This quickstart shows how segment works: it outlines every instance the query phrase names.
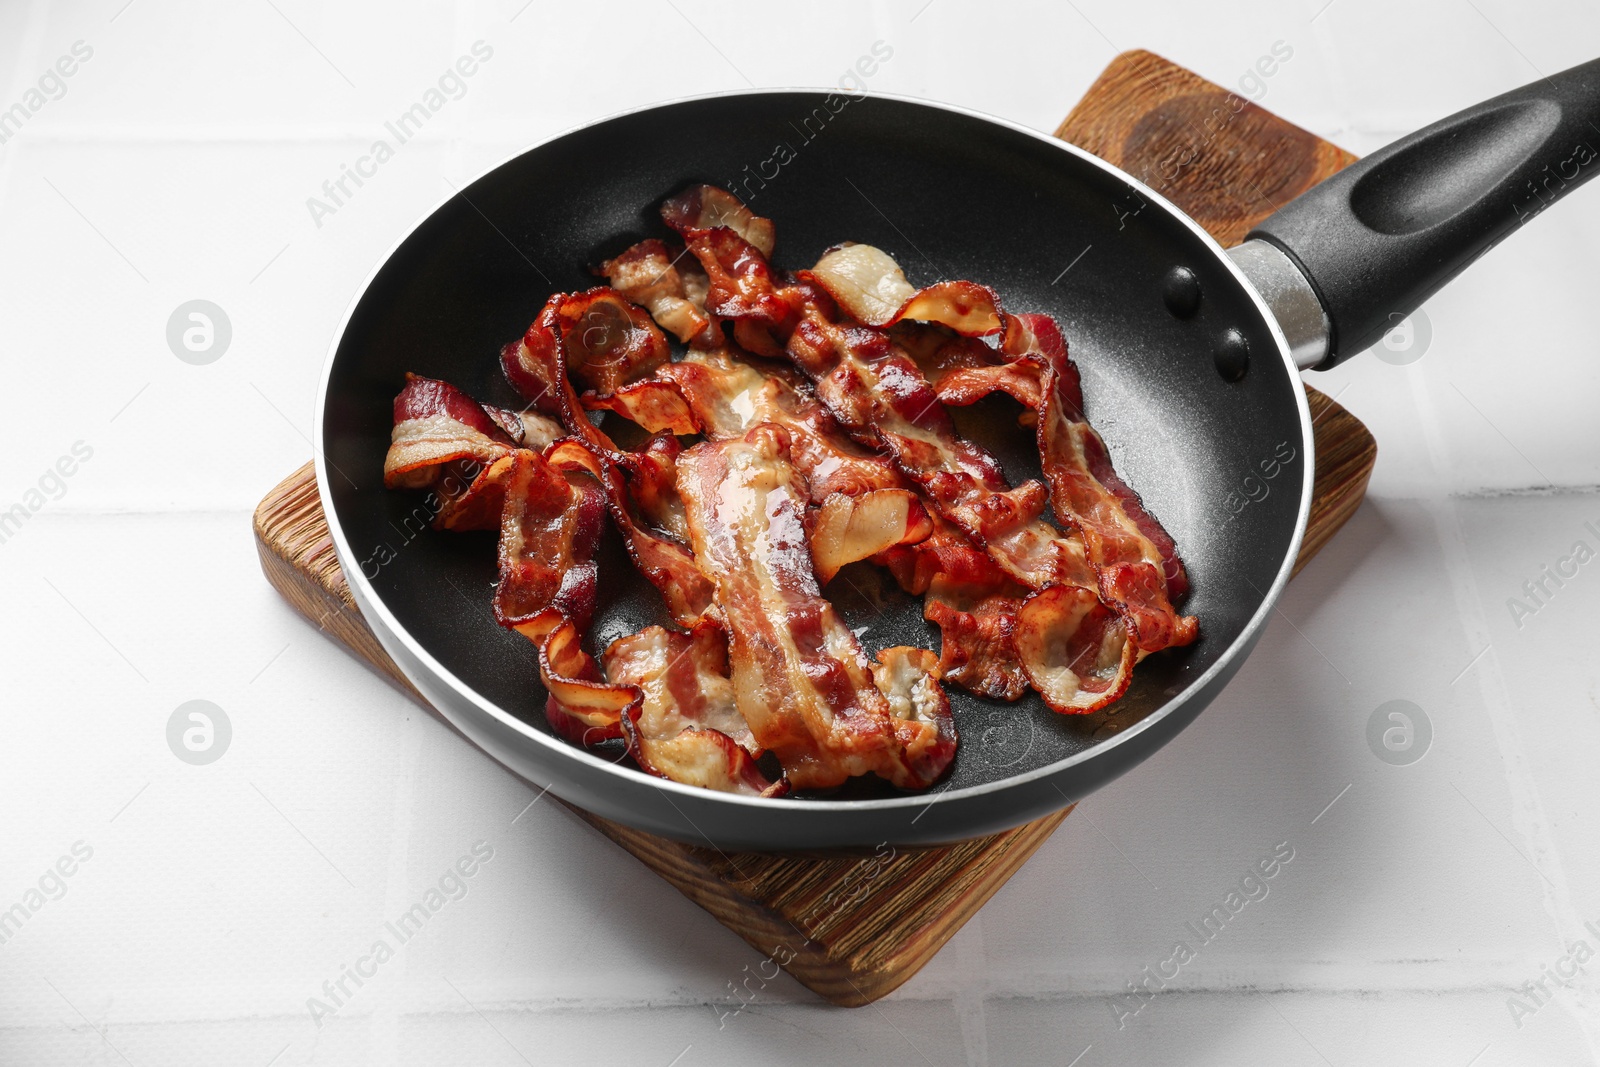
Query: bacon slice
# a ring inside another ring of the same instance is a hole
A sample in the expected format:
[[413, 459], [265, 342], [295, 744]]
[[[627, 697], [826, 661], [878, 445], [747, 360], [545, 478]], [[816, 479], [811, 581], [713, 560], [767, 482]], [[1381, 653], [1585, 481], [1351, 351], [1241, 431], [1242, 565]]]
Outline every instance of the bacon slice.
[[857, 321], [868, 326], [888, 328], [905, 319], [942, 324], [970, 337], [999, 333], [1004, 325], [998, 297], [992, 289], [966, 280], [947, 281], [914, 290], [896, 261], [887, 253], [871, 245], [847, 243], [828, 250], [810, 272], [835, 301]]
[[922, 788], [949, 766], [935, 745], [910, 753], [905, 742], [910, 735], [954, 733], [953, 719], [935, 676], [931, 689], [906, 679], [910, 660], [880, 658], [876, 674], [857, 640], [819, 591], [806, 542], [804, 518], [806, 489], [789, 459], [789, 435], [780, 427], [761, 424], [742, 437], [702, 443], [685, 452], [679, 463], [679, 488], [684, 498], [695, 555], [716, 583], [718, 603], [730, 632], [732, 677], [737, 700], [758, 743], [775, 753], [795, 788], [827, 788], [861, 774], [876, 773], [904, 788]]
[[734, 339], [744, 349], [761, 356], [776, 358], [783, 356], [783, 339], [794, 326], [796, 308], [777, 291], [775, 277], [765, 257], [759, 249], [727, 226], [687, 232], [686, 245], [699, 261], [709, 280], [705, 306], [711, 314], [733, 320]]
[[667, 432], [687, 435], [699, 432], [699, 425], [680, 392], [668, 382], [657, 379], [647, 379], [621, 387], [607, 397], [587, 391], [578, 399], [585, 410], [610, 410], [638, 424], [651, 433]]
[[1061, 583], [1093, 586], [1094, 580], [1079, 541], [1056, 530], [1041, 518], [1048, 493], [1037, 481], [1011, 488], [993, 455], [956, 434], [947, 414], [914, 362], [882, 332], [841, 320], [830, 298], [811, 292], [787, 347], [791, 357], [812, 379], [823, 402], [846, 429], [884, 449], [948, 519], [976, 544], [984, 545], [999, 565], [1016, 580], [1034, 589]]
[[604, 494], [589, 476], [563, 463], [556, 448], [554, 464], [532, 451], [518, 449], [501, 462], [510, 468], [504, 479], [504, 509], [499, 549], [500, 577], [492, 606], [499, 624], [522, 633], [538, 648], [540, 673], [547, 690], [546, 716], [555, 733], [584, 746], [622, 736], [621, 713], [639, 700], [639, 694], [608, 684], [593, 659], [581, 648], [581, 631], [592, 618], [598, 584], [594, 555], [604, 523]]
[[508, 457], [520, 445], [541, 449], [558, 427], [535, 413], [522, 414], [478, 403], [449, 383], [408, 373], [406, 384], [394, 400], [394, 425], [385, 464], [386, 487], [430, 490], [438, 504], [431, 524], [438, 529], [465, 530], [494, 529], [499, 525], [504, 496], [504, 480], [510, 469]]
[[1031, 361], [1015, 361], [1010, 363], [956, 370], [943, 376], [935, 388], [936, 397], [947, 406], [968, 406], [995, 392], [1006, 392], [1032, 412], [1040, 408], [1042, 391], [1040, 367]]
[[835, 492], [825, 498], [817, 510], [811, 537], [811, 550], [818, 580], [826, 585], [844, 565], [875, 556], [895, 546], [923, 541], [932, 531], [932, 521], [916, 493], [905, 489], [878, 489], [855, 496]]
[[833, 494], [857, 495], [880, 489], [908, 489], [912, 487], [890, 461], [852, 441], [793, 369], [778, 365], [760, 367], [727, 349], [689, 352], [682, 361], [661, 368], [657, 375], [672, 382], [684, 397], [703, 433], [716, 438], [740, 436], [758, 424], [768, 423], [784, 427], [790, 434], [792, 461], [806, 478], [812, 502], [818, 504]]
[[607, 678], [614, 684], [637, 687], [643, 698], [621, 722], [630, 753], [643, 770], [672, 780], [722, 791], [762, 796], [783, 795], [789, 783], [768, 781], [754, 761], [760, 750], [736, 704], [728, 667], [727, 640], [718, 626], [706, 621], [687, 634], [654, 626], [611, 643], [602, 657]]
[[598, 287], [567, 296], [560, 305], [558, 319], [563, 339], [568, 370], [586, 383], [601, 396], [609, 395], [625, 384], [646, 374], [669, 359], [670, 349], [665, 337], [645, 310], [631, 303], [610, 287]]
[[594, 610], [598, 571], [593, 557], [604, 525], [605, 498], [597, 483], [585, 476], [570, 478], [537, 453], [519, 449], [508, 458], [509, 470], [504, 483], [504, 507], [499, 545], [499, 581], [492, 606], [499, 624], [537, 638], [549, 632], [548, 618], [553, 614], [586, 628]]
[[702, 184], [692, 186], [663, 202], [660, 210], [664, 222], [687, 240], [716, 228], [727, 228], [760, 251], [762, 257], [770, 257], [775, 245], [775, 227], [771, 220], [756, 215], [739, 199], [722, 188]]
[[677, 491], [676, 462], [683, 448], [676, 437], [670, 434], [659, 434], [651, 439], [643, 449], [621, 454], [617, 459], [627, 474], [628, 492], [640, 515], [653, 528], [664, 532], [680, 543], [687, 543], [688, 533], [682, 500]]
[[533, 404], [548, 404], [575, 438], [556, 447], [567, 448], [567, 461], [590, 471], [606, 491], [609, 510], [635, 564], [660, 591], [675, 622], [689, 627], [711, 606], [712, 584], [700, 571], [687, 547], [673, 538], [651, 530], [636, 515], [636, 507], [619, 467], [627, 462], [612, 440], [590, 421], [563, 369], [567, 365], [565, 336], [561, 323], [561, 310], [567, 299], [562, 293], [552, 296], [522, 339], [504, 347], [501, 365], [509, 381]]
[[513, 450], [519, 444], [485, 408], [449, 383], [407, 373], [406, 383], [394, 401], [391, 443], [385, 458], [384, 479], [387, 488], [430, 488], [443, 465], [465, 459], [486, 466]]
[[608, 397], [627, 383], [646, 376], [670, 357], [669, 343], [647, 313], [608, 287], [596, 287], [579, 294], [553, 294], [522, 339], [502, 350], [502, 366], [511, 385], [541, 412], [559, 416], [569, 432], [590, 438], [590, 432], [575, 425], [574, 420], [583, 418], [581, 405], [566, 375], [569, 371], [588, 384], [598, 397]]
[[573, 439], [567, 439], [553, 448], [552, 461], [559, 455], [562, 461], [575, 469], [581, 468], [592, 474], [604, 490], [608, 509], [634, 563], [660, 592], [674, 621], [685, 627], [692, 627], [712, 606], [713, 586], [687, 548], [673, 538], [652, 532], [639, 518], [616, 458]]
[[537, 627], [523, 627], [524, 633], [534, 639], [539, 649], [539, 666], [541, 679], [549, 694], [546, 706], [546, 718], [555, 732], [570, 741], [587, 746], [624, 736], [624, 722], [636, 715], [643, 698], [642, 692], [635, 686], [606, 682], [598, 663], [581, 647], [581, 632], [572, 622], [552, 613], [539, 620], [549, 630], [541, 635]]
[[1147, 652], [1190, 643], [1199, 635], [1195, 617], [1178, 615], [1170, 602], [1187, 592], [1187, 577], [1170, 536], [1144, 508], [1137, 495], [1115, 473], [1102, 437], [1083, 418], [1080, 380], [1055, 323], [1045, 315], [1023, 316], [1045, 369], [1042, 383], [1044, 402], [1037, 428], [1037, 438], [1056, 513], [1080, 530], [1089, 560], [1097, 572], [1101, 597], [1125, 611], [1137, 646]]
[[685, 343], [708, 339], [716, 332], [703, 308], [704, 294], [697, 301], [683, 272], [679, 270], [678, 261], [687, 254], [687, 249], [674, 254], [663, 241], [652, 238], [633, 245], [618, 256], [602, 264], [600, 270], [614, 288], [630, 301], [645, 308], [658, 325]]
[[1098, 710], [1122, 697], [1130, 682], [1139, 651], [1124, 619], [1101, 602], [1093, 589], [1059, 584], [1033, 594], [1017, 612], [1013, 644], [1030, 681], [1054, 711], [1065, 714], [1082, 714]]

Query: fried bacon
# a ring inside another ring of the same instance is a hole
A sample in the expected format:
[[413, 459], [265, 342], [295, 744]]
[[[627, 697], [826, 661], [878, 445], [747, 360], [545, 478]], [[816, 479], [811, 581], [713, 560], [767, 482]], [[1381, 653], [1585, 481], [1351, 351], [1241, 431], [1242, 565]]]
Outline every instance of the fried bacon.
[[569, 438], [554, 447], [566, 464], [588, 471], [604, 489], [608, 509], [634, 563], [661, 593], [671, 616], [680, 625], [693, 627], [712, 605], [712, 583], [700, 569], [694, 557], [682, 543], [651, 530], [639, 519], [616, 457]]
[[1030, 681], [1054, 711], [1066, 714], [1079, 714], [1097, 710], [1121, 697], [1130, 683], [1138, 652], [1125, 620], [1101, 602], [1092, 587], [1056, 585], [1033, 594], [1017, 611], [1013, 643]]
[[932, 522], [916, 493], [905, 489], [879, 489], [856, 495], [834, 493], [825, 498], [816, 512], [811, 535], [811, 550], [818, 580], [826, 585], [844, 565], [875, 556], [895, 546], [923, 541], [932, 532]]
[[385, 464], [385, 484], [390, 488], [430, 489], [439, 503], [432, 524], [438, 529], [464, 530], [493, 529], [499, 524], [510, 454], [522, 445], [537, 449], [544, 447], [559, 428], [537, 414], [521, 414], [477, 403], [449, 383], [410, 374], [394, 405], [394, 425]]
[[764, 796], [782, 795], [788, 788], [787, 781], [769, 782], [754, 761], [761, 752], [736, 704], [729, 675], [727, 641], [719, 626], [704, 621], [687, 634], [655, 626], [612, 642], [602, 657], [606, 676], [613, 684], [637, 687], [643, 698], [621, 721], [630, 753], [643, 770], [669, 779], [716, 790]]
[[[770, 267], [775, 227], [725, 190], [698, 184], [662, 203], [661, 214], [684, 248], [647, 238], [599, 267], [611, 286], [552, 296], [522, 338], [501, 352], [505, 376], [532, 407], [521, 413], [479, 404], [445, 383], [409, 375], [397, 402], [385, 485], [434, 491], [441, 529], [501, 529], [495, 617], [535, 643], [552, 729], [580, 745], [620, 738], [641, 770], [685, 784], [757, 797], [832, 786], [873, 773], [904, 789], [926, 788], [948, 771], [958, 742], [943, 679], [990, 698], [1015, 700], [1031, 685], [1055, 711], [1081, 715], [1122, 697], [1141, 656], [1197, 638], [1196, 619], [1176, 613], [1189, 582], [1171, 538], [1114, 470], [1104, 441], [1085, 419], [1079, 373], [1052, 318], [1004, 311], [993, 289], [954, 279], [915, 289], [888, 252], [847, 242], [793, 276]], [[941, 629], [942, 653], [896, 646], [871, 658], [819, 590], [847, 564], [867, 559], [886, 567]], [[656, 625], [612, 642], [599, 663], [581, 643], [597, 597], [595, 553], [607, 513], [682, 631]], [[992, 454], [956, 433], [945, 406], [968, 406], [998, 391], [1014, 397], [1035, 432], [1045, 479], [1012, 486]], [[623, 451], [589, 414], [609, 410], [652, 434], [645, 446]], [[757, 759], [777, 759], [785, 774], [771, 782]], [[690, 350], [673, 362], [664, 329]], [[685, 452], [676, 434], [707, 438]]]
[[[1000, 390], [1040, 413], [1037, 423], [1038, 441], [1056, 515], [1080, 534], [1102, 598], [1125, 612], [1139, 648], [1146, 652], [1193, 642], [1198, 632], [1194, 617], [1177, 615], [1171, 604], [1187, 592], [1187, 579], [1170, 536], [1145, 509], [1135, 493], [1116, 475], [1102, 439], [1083, 417], [1080, 380], [1055, 321], [1046, 315], [1013, 315], [1003, 312], [993, 291], [970, 282], [946, 282], [912, 292], [894, 258], [868, 245], [838, 248], [825, 255], [812, 272], [835, 299], [864, 322], [892, 326], [906, 319], [941, 325], [967, 338], [999, 333], [1001, 361], [987, 363], [970, 348], [934, 347], [925, 359], [946, 364], [962, 362], [941, 375], [935, 393], [943, 403], [968, 404]], [[900, 306], [890, 314], [886, 306], [901, 297]]]
[[790, 433], [792, 460], [807, 480], [812, 502], [818, 504], [834, 493], [854, 495], [880, 489], [911, 487], [889, 460], [853, 442], [798, 376], [782, 366], [762, 367], [726, 349], [691, 352], [681, 361], [660, 369], [658, 375], [671, 381], [685, 399], [703, 433], [716, 438], [739, 436], [763, 422], [784, 427]]
[[513, 450], [519, 442], [481, 405], [450, 384], [408, 373], [405, 385], [393, 404], [394, 425], [384, 467], [384, 481], [387, 488], [428, 488], [445, 464], [466, 460], [486, 466]]
[[567, 295], [552, 295], [522, 339], [502, 349], [502, 367], [508, 380], [533, 404], [547, 403], [574, 438], [556, 447], [569, 447], [568, 460], [590, 471], [606, 492], [608, 507], [635, 564], [662, 593], [671, 615], [681, 625], [692, 625], [711, 604], [711, 586], [685, 545], [672, 537], [649, 529], [636, 515], [637, 507], [619, 468], [627, 461], [611, 439], [588, 419], [563, 369], [568, 363], [561, 314]]
[[[844, 313], [814, 272], [805, 272], [779, 292], [758, 251], [728, 230], [719, 230], [713, 256], [701, 255], [716, 290], [717, 269], [738, 280], [738, 310], [776, 331], [787, 324], [762, 310], [769, 304], [783, 305], [793, 323], [784, 351], [812, 380], [819, 397], [838, 421], [858, 439], [887, 453], [948, 521], [985, 550], [1014, 581], [1035, 591], [1058, 585], [1087, 589], [1098, 600], [1099, 578], [1074, 530], [1062, 534], [1042, 518], [1050, 491], [1037, 481], [1011, 488], [991, 454], [956, 434], [947, 414], [917, 364], [882, 331], [858, 324]], [[968, 283], [944, 283], [913, 293], [890, 323], [914, 314], [960, 333], [993, 332], [1032, 340], [1024, 329], [1008, 330], [990, 290]], [[1104, 705], [1061, 701], [1052, 705], [1084, 712]], [[1059, 648], [1062, 642], [1032, 642], [1032, 652]], [[881, 254], [862, 261], [880, 267], [893, 260]], [[1116, 698], [1122, 687], [1108, 684], [1104, 704]], [[1106, 630], [1099, 643], [1116, 643], [1118, 630]], [[1057, 664], [1036, 664], [1032, 673], [1038, 675]], [[865, 267], [852, 275], [853, 285], [863, 281]], [[1097, 683], [1087, 683], [1082, 692], [1098, 691]]]
[[934, 528], [912, 485], [888, 459], [853, 442], [803, 382], [781, 367], [761, 367], [730, 350], [690, 351], [682, 361], [661, 368], [657, 375], [674, 383], [686, 399], [703, 431], [714, 438], [740, 436], [760, 423], [782, 426], [790, 435], [791, 461], [807, 482], [812, 503], [819, 506], [812, 532], [812, 554], [820, 582], [826, 584], [845, 563], [877, 556], [913, 595], [928, 593], [924, 615], [941, 626], [943, 639], [940, 663], [946, 678], [982, 696], [1016, 700], [1029, 686], [1010, 644], [1011, 621], [1020, 602], [1014, 585], [947, 523], [940, 541], [947, 557], [975, 555], [984, 565], [982, 578], [969, 576], [930, 593], [931, 573], [913, 578], [919, 560], [934, 571], [950, 564], [936, 553], [905, 554]]
[[728, 228], [760, 251], [762, 257], [770, 257], [775, 245], [775, 227], [771, 220], [756, 215], [734, 195], [718, 187], [702, 184], [693, 186], [663, 202], [660, 211], [665, 223], [687, 240], [702, 233], [721, 227]]
[[681, 393], [669, 383], [658, 379], [646, 379], [619, 388], [607, 397], [587, 391], [578, 399], [585, 410], [607, 410], [612, 411], [654, 433], [667, 432], [686, 435], [699, 432], [699, 426]]
[[865, 244], [845, 243], [827, 251], [809, 271], [842, 309], [863, 325], [887, 328], [905, 320], [942, 324], [970, 338], [1002, 332], [1003, 324], [998, 298], [992, 289], [969, 281], [945, 281], [917, 290], [909, 284], [897, 262], [881, 249]]
[[599, 665], [581, 646], [581, 630], [570, 621], [552, 614], [540, 621], [550, 628], [541, 635], [534, 627], [525, 627], [524, 632], [534, 639], [538, 648], [540, 677], [547, 691], [546, 719], [557, 734], [579, 745], [590, 745], [624, 736], [623, 722], [636, 714], [644, 696], [636, 686], [607, 682]]
[[1066, 347], [1053, 320], [1041, 315], [1021, 316], [1045, 369], [1042, 384], [1044, 402], [1037, 427], [1037, 438], [1056, 513], [1077, 526], [1097, 575], [1101, 597], [1125, 611], [1137, 646], [1145, 652], [1191, 643], [1199, 634], [1195, 617], [1178, 615], [1170, 602], [1186, 593], [1188, 580], [1171, 538], [1114, 470], [1103, 440], [1084, 418], [1078, 370], [1067, 357]]
[[687, 250], [675, 254], [660, 240], [652, 238], [633, 245], [618, 256], [602, 264], [600, 271], [615, 289], [630, 301], [645, 308], [657, 323], [683, 343], [709, 339], [716, 332], [703, 308], [704, 292], [700, 293], [697, 301], [684, 272], [679, 271], [678, 263]]
[[558, 321], [564, 343], [567, 368], [602, 396], [608, 395], [667, 361], [670, 354], [668, 342], [647, 312], [608, 287], [598, 287], [567, 296], [559, 306]]
[[[605, 499], [597, 483], [585, 476], [570, 477], [537, 453], [521, 449], [509, 456], [509, 470], [504, 483], [504, 506], [499, 544], [499, 581], [492, 606], [500, 624], [536, 639], [549, 631], [548, 616], [552, 613], [586, 628], [593, 612], [598, 578], [594, 555], [604, 523]], [[558, 445], [551, 456], [561, 462]]]
[[[695, 554], [716, 584], [718, 602], [730, 635], [730, 656], [735, 697], [758, 744], [776, 754], [794, 788], [827, 788], [859, 774], [876, 773], [904, 788], [923, 788], [942, 774], [954, 752], [954, 724], [931, 657], [884, 653], [875, 672], [857, 640], [819, 590], [806, 542], [804, 515], [807, 490], [789, 459], [789, 435], [780, 427], [763, 424], [742, 437], [702, 443], [687, 451], [679, 461], [679, 490], [684, 497]], [[920, 668], [932, 684], [919, 684], [913, 676]]]
[[670, 345], [648, 313], [608, 287], [597, 287], [582, 293], [553, 295], [523, 337], [502, 350], [502, 368], [513, 387], [539, 411], [560, 417], [568, 431], [600, 444], [588, 431], [575, 425], [576, 420], [583, 420], [582, 406], [566, 375], [569, 371], [589, 385], [597, 397], [608, 397], [628, 383], [643, 377], [669, 359]]

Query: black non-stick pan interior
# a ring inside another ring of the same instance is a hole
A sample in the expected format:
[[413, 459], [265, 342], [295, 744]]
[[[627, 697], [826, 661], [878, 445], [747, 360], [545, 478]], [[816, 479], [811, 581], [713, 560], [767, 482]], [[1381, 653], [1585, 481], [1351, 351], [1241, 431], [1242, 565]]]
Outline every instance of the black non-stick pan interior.
[[[494, 534], [433, 532], [421, 494], [385, 491], [380, 473], [391, 426], [391, 403], [407, 370], [450, 381], [483, 401], [520, 407], [497, 369], [499, 348], [522, 333], [550, 292], [595, 285], [588, 268], [645, 236], [667, 236], [655, 211], [662, 198], [694, 181], [726, 185], [777, 224], [776, 265], [801, 269], [840, 240], [873, 243], [894, 254], [914, 284], [965, 277], [993, 286], [1011, 310], [1049, 312], [1059, 320], [1083, 376], [1088, 416], [1108, 441], [1117, 469], [1174, 536], [1194, 584], [1185, 608], [1200, 617], [1203, 636], [1194, 646], [1153, 655], [1140, 665], [1129, 694], [1106, 713], [1071, 718], [1054, 714], [1032, 693], [1015, 704], [988, 703], [950, 686], [962, 739], [950, 786], [959, 789], [1045, 766], [1111, 737], [1182, 691], [1233, 644], [1259, 607], [1291, 547], [1306, 467], [1292, 377], [1259, 310], [1209, 245], [1184, 222], [1113, 173], [1035, 136], [962, 113], [900, 100], [765, 92], [688, 101], [608, 120], [525, 152], [474, 183], [424, 221], [377, 273], [349, 318], [330, 374], [323, 426], [334, 517], [374, 590], [414, 639], [476, 692], [542, 731], [544, 695], [529, 642], [496, 626], [489, 609], [496, 564]], [[871, 652], [896, 643], [938, 648], [938, 630], [922, 618], [921, 605], [868, 564], [848, 568], [825, 589]], [[592, 649], [665, 618], [659, 600], [611, 536], [602, 556], [599, 610], [588, 637]], [[955, 414], [960, 429], [998, 454], [1014, 481], [1040, 476], [1031, 431], [1017, 428], [1017, 405], [1002, 396]], [[1197, 314], [1180, 319], [1163, 304], [1163, 279], [1178, 265], [1194, 271], [1203, 294]], [[1241, 331], [1253, 356], [1242, 381], [1223, 380], [1213, 350], [1228, 329]], [[861, 783], [837, 797], [889, 795], [890, 788]]]

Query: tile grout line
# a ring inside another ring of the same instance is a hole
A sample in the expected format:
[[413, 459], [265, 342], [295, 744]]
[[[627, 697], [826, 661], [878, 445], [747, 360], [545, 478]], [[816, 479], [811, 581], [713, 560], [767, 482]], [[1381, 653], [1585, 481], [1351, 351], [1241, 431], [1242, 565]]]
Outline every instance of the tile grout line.
[[[395, 753], [392, 771], [395, 776], [391, 800], [390, 841], [385, 874], [381, 922], [390, 922], [413, 903], [408, 882], [415, 803], [415, 789], [423, 758], [423, 733], [412, 714], [396, 716], [393, 725]], [[402, 1012], [397, 1005], [399, 998], [392, 996], [376, 1002], [368, 1020], [368, 1027], [374, 1047], [388, 1055], [374, 1057], [375, 1062], [396, 1062], [400, 1040]], [[408, 962], [401, 946], [396, 945], [394, 967], [397, 987], [403, 985], [407, 976]]]
[[[1505, 767], [1503, 777], [1511, 803], [1511, 826], [1527, 848], [1544, 884], [1539, 889], [1559, 943], [1564, 946], [1584, 937], [1585, 927], [1573, 898], [1541, 792], [1530, 770], [1518, 720], [1496, 653], [1483, 656], [1475, 675], [1496, 744]], [[1482, 592], [1474, 576], [1455, 497], [1447, 496], [1420, 502], [1431, 520], [1468, 648], [1493, 646]], [[1410, 393], [1436, 477], [1448, 470], [1447, 446], [1422, 371], [1415, 366], [1406, 369]], [[1591, 1052], [1600, 1055], [1600, 982], [1591, 979], [1574, 984], [1574, 994], [1581, 1011], [1574, 1014]]]
[[[955, 993], [953, 1004], [965, 1048], [968, 1067], [989, 1067], [990, 1062], [987, 1043], [985, 996], [981, 983], [968, 980]], [[957, 966], [969, 975], [981, 976], [986, 974], [987, 954], [983, 934], [982, 909], [957, 934]]]

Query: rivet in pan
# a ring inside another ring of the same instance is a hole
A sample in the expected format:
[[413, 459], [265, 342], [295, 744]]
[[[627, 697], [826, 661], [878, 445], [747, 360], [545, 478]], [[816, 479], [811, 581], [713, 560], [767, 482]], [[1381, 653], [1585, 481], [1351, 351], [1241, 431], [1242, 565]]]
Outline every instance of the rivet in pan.
[[1163, 283], [1163, 300], [1170, 313], [1180, 319], [1190, 318], [1198, 311], [1201, 299], [1201, 288], [1196, 275], [1188, 268], [1180, 266], [1172, 269], [1166, 276]]
[[1113, 722], [1109, 722], [1102, 725], [1093, 732], [1092, 737], [1096, 740], [1104, 740], [1113, 736], [1120, 732], [1124, 728], [1121, 724]]
[[1216, 369], [1223, 379], [1230, 382], [1237, 382], [1247, 374], [1249, 363], [1249, 346], [1247, 341], [1239, 330], [1230, 328], [1221, 335], [1214, 348], [1214, 358]]

